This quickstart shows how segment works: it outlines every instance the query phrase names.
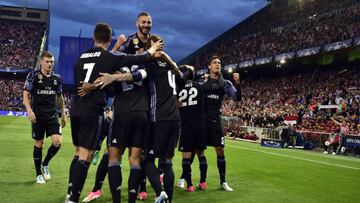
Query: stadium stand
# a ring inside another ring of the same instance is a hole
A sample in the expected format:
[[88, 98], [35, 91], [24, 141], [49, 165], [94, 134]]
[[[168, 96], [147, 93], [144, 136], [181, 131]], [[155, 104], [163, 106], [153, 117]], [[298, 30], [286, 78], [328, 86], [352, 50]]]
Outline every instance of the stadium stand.
[[32, 22], [15, 20], [9, 20], [1, 19], [0, 22], [0, 62], [0, 68], [31, 68], [35, 67], [36, 57], [39, 51], [42, 38], [46, 29], [46, 25], [43, 23]]
[[9, 79], [1, 79], [0, 82], [0, 109], [2, 110], [17, 111], [23, 111], [22, 100], [22, 93], [24, 82], [24, 81]]
[[340, 41], [360, 36], [360, 2], [353, 0], [346, 0], [342, 1], [332, 0], [319, 0], [315, 1], [305, 1], [303, 5], [297, 4], [291, 8], [279, 9], [275, 11], [269, 5], [233, 28], [212, 42], [210, 47], [206, 47], [187, 59], [192, 58], [192, 60], [185, 60], [186, 63], [190, 63], [197, 67], [206, 67], [206, 60], [215, 54], [221, 56], [223, 65], [234, 64], [238, 64], [243, 61], [252, 60], [264, 57], [272, 57], [277, 54], [286, 53], [319, 46], [323, 47], [327, 43]]
[[0, 110], [4, 110], [3, 115], [7, 111], [17, 111], [21, 112], [25, 110], [22, 104], [22, 92], [24, 83], [27, 73], [38, 66], [37, 62], [37, 58], [40, 52], [46, 49], [47, 45], [47, 28], [49, 24], [48, 13], [47, 9], [41, 9], [6, 6], [0, 6]]
[[347, 121], [350, 128], [350, 134], [356, 134], [360, 133], [360, 126], [358, 125], [360, 121], [360, 91], [356, 88], [360, 87], [360, 69], [358, 67], [350, 69], [325, 71], [316, 70], [306, 73], [285, 76], [276, 78], [272, 77], [253, 80], [251, 79], [242, 81], [243, 93], [244, 97], [242, 102], [236, 102], [228, 98], [222, 108], [223, 115], [228, 116], [234, 116], [240, 118], [240, 122], [242, 126], [263, 127], [276, 127], [280, 125], [284, 125], [284, 121], [290, 117], [295, 118], [298, 124], [296, 128], [301, 131], [308, 131], [334, 133], [338, 127], [332, 119], [336, 119], [338, 122]]

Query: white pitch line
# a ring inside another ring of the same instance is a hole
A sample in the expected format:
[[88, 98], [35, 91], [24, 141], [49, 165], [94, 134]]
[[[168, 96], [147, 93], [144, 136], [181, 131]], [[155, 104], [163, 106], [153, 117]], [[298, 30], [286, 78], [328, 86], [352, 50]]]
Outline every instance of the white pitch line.
[[356, 170], [360, 171], [360, 168], [353, 167], [344, 165], [336, 164], [334, 164], [326, 162], [309, 159], [297, 157], [287, 155], [271, 152], [264, 151], [260, 150], [252, 149], [244, 147], [240, 147], [226, 144], [228, 145], [225, 146], [230, 147], [237, 148], [245, 150], [258, 152], [268, 154], [280, 156], [295, 159], [300, 160], [307, 161], [315, 163], [323, 164], [326, 165], [333, 166], [350, 169]]

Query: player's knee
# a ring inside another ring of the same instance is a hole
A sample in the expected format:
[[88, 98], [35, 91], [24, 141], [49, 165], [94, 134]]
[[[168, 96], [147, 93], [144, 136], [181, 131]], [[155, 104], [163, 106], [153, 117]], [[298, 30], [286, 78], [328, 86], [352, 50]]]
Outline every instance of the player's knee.
[[217, 156], [224, 156], [224, 151], [223, 147], [217, 147], [215, 148]]
[[129, 161], [130, 165], [140, 165], [141, 161], [141, 156], [140, 155], [138, 156], [131, 155], [129, 158]]
[[120, 158], [121, 157], [117, 154], [111, 153], [109, 153], [109, 162], [119, 162]]
[[62, 143], [62, 141], [60, 140], [54, 140], [52, 144], [56, 147], [60, 147]]
[[44, 141], [42, 140], [35, 140], [34, 146], [36, 146], [38, 148], [42, 148]]
[[182, 155], [182, 157], [186, 159], [191, 158], [191, 154], [192, 156], [191, 152], [183, 152]]
[[62, 145], [62, 140], [61, 136], [57, 135], [54, 135], [52, 138], [52, 144], [56, 147], [60, 147], [61, 143]]

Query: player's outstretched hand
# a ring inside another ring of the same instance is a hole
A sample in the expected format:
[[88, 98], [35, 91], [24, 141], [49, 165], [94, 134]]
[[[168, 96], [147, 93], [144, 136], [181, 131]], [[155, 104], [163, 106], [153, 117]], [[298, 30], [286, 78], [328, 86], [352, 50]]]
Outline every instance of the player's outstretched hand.
[[126, 42], [127, 39], [125, 35], [123, 34], [122, 34], [118, 36], [117, 41], [112, 49], [113, 52], [118, 51], [123, 43]]
[[123, 34], [122, 34], [118, 36], [117, 43], [119, 43], [121, 45], [127, 40], [126, 36]]
[[100, 73], [101, 77], [97, 78], [94, 83], [95, 83], [96, 87], [99, 87], [100, 85], [100, 89], [102, 89], [110, 84], [114, 82], [115, 78], [113, 75], [106, 73]]
[[163, 48], [163, 42], [164, 41], [160, 40], [156, 42], [155, 42], [151, 40], [151, 47], [145, 51], [148, 51], [146, 52], [150, 53], [151, 56], [154, 56], [157, 51], [161, 51]]
[[80, 81], [80, 84], [82, 84], [82, 86], [78, 87], [78, 94], [81, 98], [82, 97], [86, 95], [90, 92], [96, 88], [97, 87], [93, 84], [91, 84], [86, 82]]
[[28, 118], [31, 123], [36, 123], [36, 117], [33, 111], [29, 111], [28, 114]]

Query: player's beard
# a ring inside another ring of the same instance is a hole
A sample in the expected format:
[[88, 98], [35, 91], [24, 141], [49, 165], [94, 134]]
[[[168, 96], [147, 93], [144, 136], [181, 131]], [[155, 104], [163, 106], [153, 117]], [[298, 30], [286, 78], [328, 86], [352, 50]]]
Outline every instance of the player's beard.
[[[139, 24], [138, 29], [141, 33], [141, 34], [146, 35], [148, 35], [150, 33], [151, 29], [152, 28], [147, 28], [143, 27], [143, 29]], [[146, 28], [147, 32], [144, 32], [144, 31]]]

